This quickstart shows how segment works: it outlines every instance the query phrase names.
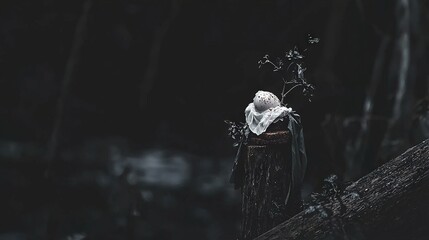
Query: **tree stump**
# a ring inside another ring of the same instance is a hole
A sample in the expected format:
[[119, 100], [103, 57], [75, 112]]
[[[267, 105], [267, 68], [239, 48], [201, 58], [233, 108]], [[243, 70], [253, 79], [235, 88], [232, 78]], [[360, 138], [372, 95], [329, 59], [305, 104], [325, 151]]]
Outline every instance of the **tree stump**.
[[299, 212], [301, 203], [300, 194], [299, 189], [293, 188], [291, 180], [291, 148], [290, 133], [286, 130], [280, 130], [274, 126], [272, 130], [257, 136], [253, 134], [249, 137], [245, 155], [244, 166], [244, 177], [242, 191], [242, 219], [241, 240], [247, 240], [253, 239]]

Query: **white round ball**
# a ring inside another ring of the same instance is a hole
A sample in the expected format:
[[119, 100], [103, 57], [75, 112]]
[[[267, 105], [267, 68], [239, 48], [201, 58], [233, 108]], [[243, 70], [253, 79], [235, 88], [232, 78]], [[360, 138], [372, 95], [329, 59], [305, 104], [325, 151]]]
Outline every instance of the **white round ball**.
[[274, 107], [281, 106], [280, 101], [277, 96], [270, 92], [264, 91], [258, 91], [255, 95], [254, 100], [253, 98], [253, 103], [257, 111], [262, 112]]

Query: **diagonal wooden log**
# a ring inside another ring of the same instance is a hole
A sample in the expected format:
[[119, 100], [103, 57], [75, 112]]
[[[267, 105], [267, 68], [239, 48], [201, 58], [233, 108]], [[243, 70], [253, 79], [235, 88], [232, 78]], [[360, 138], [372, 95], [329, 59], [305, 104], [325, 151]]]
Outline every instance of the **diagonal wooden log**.
[[429, 139], [411, 148], [395, 159], [390, 161], [347, 187], [339, 200], [333, 200], [324, 207], [332, 210], [331, 216], [327, 217], [317, 211], [310, 214], [308, 210], [305, 210], [258, 237], [257, 240], [304, 239], [428, 239], [429, 233], [428, 223], [429, 219]]

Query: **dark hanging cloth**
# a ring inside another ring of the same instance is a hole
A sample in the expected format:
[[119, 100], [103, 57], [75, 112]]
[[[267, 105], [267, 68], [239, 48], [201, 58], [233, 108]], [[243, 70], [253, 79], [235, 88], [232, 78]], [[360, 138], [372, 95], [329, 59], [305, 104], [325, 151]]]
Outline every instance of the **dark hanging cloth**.
[[301, 186], [306, 170], [307, 162], [307, 158], [305, 148], [303, 129], [301, 122], [300, 116], [296, 112], [292, 112], [292, 113], [288, 115], [289, 119], [288, 125], [288, 129], [291, 134], [291, 149], [292, 171], [291, 177], [292, 179], [292, 186], [296, 187], [297, 186]]
[[239, 144], [237, 152], [235, 157], [231, 175], [230, 178], [230, 183], [234, 184], [234, 189], [238, 189], [242, 187], [243, 186], [244, 176], [244, 159], [246, 155], [247, 154], [243, 153], [244, 150], [242, 149], [246, 147], [242, 146], [245, 144], [245, 140], [242, 140]]
[[[284, 120], [287, 120], [288, 124], [287, 128], [291, 134], [291, 158], [292, 162], [291, 166], [291, 180], [293, 188], [298, 187], [301, 185], [305, 174], [307, 162], [307, 158], [305, 149], [304, 140], [303, 130], [300, 117], [296, 112], [292, 112], [286, 116]], [[244, 163], [246, 155], [246, 148], [245, 148], [247, 136], [242, 138], [242, 140], [239, 144], [237, 153], [235, 157], [231, 175], [230, 179], [230, 183], [233, 183], [235, 189], [239, 189], [243, 186], [244, 176]]]

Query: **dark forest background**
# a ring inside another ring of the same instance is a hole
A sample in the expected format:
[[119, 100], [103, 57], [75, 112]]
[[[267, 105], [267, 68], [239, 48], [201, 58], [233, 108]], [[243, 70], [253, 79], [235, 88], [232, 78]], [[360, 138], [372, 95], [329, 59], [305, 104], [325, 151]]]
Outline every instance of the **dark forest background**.
[[425, 0], [202, 0], [85, 0], [65, 1], [43, 0], [1, 0], [0, 8], [0, 239], [234, 239], [239, 229], [240, 209], [240, 195], [228, 181], [235, 151], [229, 138], [224, 120], [244, 121], [244, 109], [258, 90], [270, 90], [277, 94], [281, 93], [282, 84], [269, 69], [259, 69], [257, 63], [265, 54], [280, 56], [293, 47], [306, 49], [309, 34], [321, 41], [306, 53], [306, 78], [317, 88], [312, 103], [305, 102], [297, 91], [285, 100], [302, 116], [309, 165], [302, 194], [304, 198], [311, 192], [320, 190], [321, 180], [330, 174], [336, 174], [344, 181], [355, 180], [429, 136], [428, 92], [429, 70], [429, 2]]

